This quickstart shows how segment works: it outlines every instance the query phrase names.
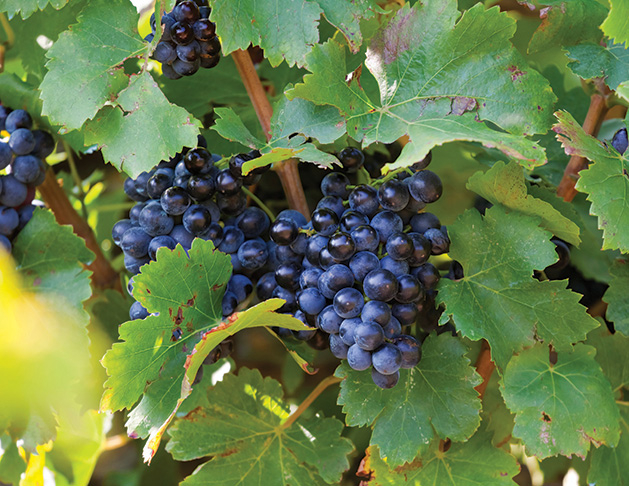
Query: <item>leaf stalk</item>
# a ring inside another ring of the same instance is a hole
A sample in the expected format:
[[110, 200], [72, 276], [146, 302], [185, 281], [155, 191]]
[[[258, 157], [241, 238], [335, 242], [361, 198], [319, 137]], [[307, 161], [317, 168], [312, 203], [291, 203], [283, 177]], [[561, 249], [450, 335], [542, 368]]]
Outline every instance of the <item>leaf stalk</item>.
[[295, 412], [288, 417], [282, 426], [283, 430], [289, 428], [315, 400], [324, 390], [330, 386], [341, 382], [342, 379], [332, 375], [321, 381], [299, 406], [295, 411]]

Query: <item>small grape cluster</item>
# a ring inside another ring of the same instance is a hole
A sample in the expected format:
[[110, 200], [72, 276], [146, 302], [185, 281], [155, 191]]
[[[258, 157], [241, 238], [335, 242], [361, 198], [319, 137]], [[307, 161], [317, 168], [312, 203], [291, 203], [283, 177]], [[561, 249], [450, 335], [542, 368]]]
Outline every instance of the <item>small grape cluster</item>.
[[12, 248], [12, 241], [31, 218], [36, 205], [32, 203], [35, 195], [35, 187], [42, 184], [45, 180], [47, 164], [43, 161], [55, 150], [55, 143], [51, 134], [43, 130], [33, 130], [33, 121], [31, 117], [25, 110], [19, 109], [13, 111], [0, 104], [0, 130], [8, 132], [9, 136], [0, 141], [0, 170], [7, 170], [8, 174], [0, 175], [0, 247], [10, 252]]
[[[195, 74], [201, 68], [209, 69], [215, 67], [220, 60], [221, 43], [216, 34], [215, 24], [208, 19], [211, 11], [206, 0], [193, 1], [189, 0], [182, 1], [180, 0], [171, 12], [165, 14], [160, 18], [163, 29], [162, 36], [151, 57], [161, 63], [163, 75], [170, 79], [177, 79]], [[152, 33], [146, 39], [151, 41], [156, 31], [155, 13], [151, 18]]]
[[[134, 179], [126, 178], [124, 185], [125, 194], [137, 203], [129, 211], [129, 218], [118, 221], [112, 228], [112, 240], [124, 251], [124, 263], [127, 270], [134, 275], [139, 273], [141, 266], [155, 259], [158, 248], [166, 247], [172, 250], [179, 244], [188, 252], [195, 238], [210, 239], [219, 250], [231, 256], [234, 271], [229, 281], [223, 302], [223, 316], [231, 315], [241, 303], [249, 297], [253, 290], [253, 283], [241, 270], [249, 268], [247, 258], [260, 261], [261, 256], [255, 252], [267, 252], [266, 242], [259, 237], [269, 228], [270, 220], [264, 211], [254, 207], [246, 208], [247, 200], [242, 190], [243, 186], [256, 184], [267, 167], [255, 169], [246, 176], [242, 176], [242, 165], [247, 161], [259, 157], [259, 152], [255, 151], [231, 157], [228, 167], [220, 169], [216, 164], [222, 157], [209, 153], [204, 137], [199, 136], [199, 146], [178, 154], [168, 161], [161, 161], [152, 171], [142, 173]], [[130, 308], [131, 320], [146, 318], [150, 313], [137, 301]], [[218, 351], [211, 353], [211, 359], [225, 357], [231, 349], [231, 343], [217, 347]], [[178, 340], [181, 336], [181, 330], [174, 330], [172, 340]], [[133, 277], [129, 283], [129, 294], [133, 287]], [[245, 266], [240, 264], [239, 256], [245, 259]]]
[[[391, 388], [399, 381], [399, 368], [413, 368], [420, 360], [420, 345], [416, 339], [403, 333], [415, 320], [429, 293], [434, 304], [434, 291], [441, 274], [428, 260], [430, 256], [447, 253], [450, 243], [447, 233], [434, 214], [421, 211], [430, 203], [437, 201], [442, 193], [442, 180], [433, 172], [425, 169], [431, 161], [427, 158], [408, 169], [366, 184], [352, 186], [344, 173], [336, 172], [325, 175], [321, 185], [323, 196], [312, 215], [310, 223], [295, 217], [277, 219], [270, 227], [270, 237], [278, 245], [276, 254], [283, 256], [273, 274], [265, 275], [258, 283], [259, 298], [278, 297], [286, 299], [286, 310], [294, 313], [295, 317], [327, 334], [331, 351], [337, 358], [346, 359], [353, 370], [366, 370], [370, 368], [373, 381], [382, 388]], [[360, 150], [349, 148], [341, 152], [340, 157], [346, 170], [356, 171], [364, 159]], [[294, 337], [307, 339], [313, 336], [303, 331]], [[280, 329], [278, 334], [289, 337], [289, 331]]]

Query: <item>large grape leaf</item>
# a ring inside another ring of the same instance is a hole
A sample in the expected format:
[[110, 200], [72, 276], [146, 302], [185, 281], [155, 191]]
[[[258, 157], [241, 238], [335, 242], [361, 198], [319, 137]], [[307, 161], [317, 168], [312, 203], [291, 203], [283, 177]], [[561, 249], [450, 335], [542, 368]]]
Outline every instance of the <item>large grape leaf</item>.
[[581, 344], [575, 345], [572, 351], [558, 351], [553, 365], [547, 345], [538, 344], [522, 352], [510, 361], [504, 373], [502, 389], [506, 404], [516, 415], [513, 435], [522, 439], [528, 454], [544, 458], [559, 454], [567, 456], [573, 454], [584, 457], [593, 443], [597, 446], [603, 444], [615, 446], [619, 439], [619, 414], [610, 385], [594, 358], [595, 348]]
[[238, 49], [246, 49], [251, 44], [261, 46], [272, 66], [278, 66], [284, 59], [290, 67], [295, 64], [303, 67], [306, 63], [306, 57], [312, 46], [319, 42], [318, 24], [320, 16], [324, 13], [328, 21], [343, 33], [353, 51], [356, 52], [362, 42], [362, 36], [359, 24], [360, 19], [372, 17], [377, 7], [376, 1], [370, 0], [277, 0], [265, 2], [250, 0], [214, 0], [211, 18], [217, 25], [217, 32], [221, 39], [223, 52], [227, 54]]
[[306, 162], [310, 162], [330, 168], [339, 162], [335, 156], [320, 150], [311, 142], [307, 142], [307, 138], [315, 138], [321, 143], [331, 143], [344, 134], [344, 124], [336, 109], [329, 106], [318, 106], [305, 100], [297, 99], [290, 101], [282, 96], [274, 106], [274, 111], [271, 123], [271, 138], [267, 143], [253, 135], [234, 111], [230, 108], [216, 108], [215, 113], [219, 117], [212, 128], [223, 137], [240, 143], [251, 148], [257, 148], [264, 155], [243, 167], [245, 173], [253, 168], [294, 157]]
[[486, 173], [478, 172], [469, 179], [465, 187], [475, 192], [493, 204], [499, 204], [511, 210], [534, 216], [538, 216], [542, 219], [541, 226], [556, 236], [576, 246], [580, 243], [579, 232], [579, 227], [572, 221], [563, 215], [549, 203], [527, 194], [527, 189], [522, 168], [514, 162], [505, 165], [503, 161], [498, 161]]
[[596, 356], [596, 360], [600, 365], [603, 372], [612, 385], [612, 389], [618, 398], [622, 398], [622, 388], [629, 389], [629, 338], [617, 332], [611, 335], [606, 326], [601, 326], [600, 328], [593, 331], [588, 335], [587, 344], [595, 347], [597, 351]]
[[151, 76], [146, 72], [131, 78], [129, 86], [120, 93], [117, 100], [118, 106], [103, 108], [92, 121], [87, 122], [83, 131], [86, 144], [97, 144], [102, 150], [104, 158], [120, 170], [132, 177], [137, 177], [141, 172], [150, 170], [157, 163], [180, 151], [184, 146], [195, 147], [201, 123], [195, 119], [184, 109], [169, 103]]
[[[55, 435], [57, 415], [74, 406], [75, 400], [86, 404], [88, 387], [84, 385], [90, 378], [89, 342], [87, 333], [88, 315], [83, 309], [83, 301], [91, 296], [89, 273], [80, 263], [88, 263], [93, 257], [93, 253], [86, 249], [84, 241], [72, 233], [71, 227], [58, 225], [50, 211], [36, 209], [32, 218], [14, 241], [13, 253], [15, 262], [4, 251], [0, 256], [0, 305], [3, 314], [0, 322], [3, 338], [0, 343], [0, 372], [3, 398], [0, 403], [0, 435], [9, 421], [12, 425], [13, 437], [22, 439], [25, 450], [34, 451], [37, 445], [46, 443]], [[24, 336], [28, 336], [28, 346], [24, 345]]]
[[281, 299], [272, 299], [223, 320], [221, 302], [231, 271], [230, 257], [214, 249], [212, 242], [195, 239], [188, 256], [180, 245], [174, 251], [158, 250], [157, 260], [142, 268], [142, 272], [134, 278], [134, 296], [152, 315], [145, 319], [127, 322], [120, 326], [120, 337], [124, 342], [114, 344], [102, 361], [109, 375], [101, 403], [102, 410], [130, 409], [139, 397], [145, 394], [130, 418], [129, 434], [133, 436], [149, 437], [145, 450], [145, 459], [149, 461], [157, 449], [163, 433], [181, 404], [190, 395], [192, 383], [201, 364], [210, 351], [223, 340], [245, 328], [269, 325], [277, 325], [298, 330], [306, 328], [301, 322], [287, 315], [272, 313], [283, 304]]
[[603, 297], [604, 301], [608, 303], [608, 308], [606, 314], [607, 319], [614, 323], [615, 330], [620, 332], [629, 337], [629, 303], [628, 292], [629, 286], [629, 262], [625, 259], [618, 259], [610, 268], [610, 272], [612, 277], [607, 290]]
[[629, 252], [629, 200], [626, 196], [629, 192], [629, 159], [586, 133], [569, 113], [561, 111], [556, 113], [559, 122], [553, 128], [568, 155], [578, 155], [586, 158], [593, 162], [587, 169], [581, 171], [575, 187], [581, 192], [587, 193], [587, 198], [592, 204], [590, 212], [598, 217], [599, 228], [603, 230], [603, 250], [610, 249], [619, 249], [625, 253]]
[[618, 43], [621, 43], [629, 41], [629, 6], [625, 0], [610, 0], [610, 11], [607, 17], [601, 26], [602, 29], [606, 36]]
[[589, 483], [604, 486], [604, 485], [625, 486], [629, 486], [629, 405], [625, 402], [619, 404], [620, 410], [621, 435], [617, 446], [613, 447], [602, 446], [591, 451], [591, 456], [590, 469], [587, 478]]
[[10, 19], [17, 14], [20, 14], [22, 19], [26, 19], [36, 11], [39, 10], [43, 10], [49, 5], [58, 10], [65, 6], [70, 0], [0, 0], [0, 12], [6, 13]]
[[577, 75], [584, 79], [590, 79], [598, 77], [603, 77], [607, 86], [614, 90], [622, 83], [629, 80], [629, 50], [626, 49], [624, 44], [614, 44], [609, 40], [606, 45], [602, 45], [594, 43], [584, 43], [568, 48], [568, 57], [576, 61], [568, 63], [568, 67]]
[[6, 54], [8, 59], [15, 58], [19, 59], [27, 72], [37, 77], [39, 82], [45, 73], [46, 51], [49, 45], [43, 44], [46, 48], [41, 45], [42, 39], [47, 39], [46, 42], [55, 42], [61, 33], [67, 30], [70, 25], [76, 22], [77, 15], [85, 5], [85, 0], [74, 0], [66, 6], [58, 10], [51, 5], [40, 11], [34, 12], [27, 20], [23, 20], [19, 17], [15, 17], [10, 24], [18, 40]]
[[343, 429], [342, 423], [336, 419], [317, 416], [311, 419], [299, 418], [288, 427], [282, 426], [289, 416], [289, 408], [283, 397], [282, 385], [270, 378], [263, 378], [259, 371], [242, 368], [237, 375], [227, 375], [224, 380], [208, 391], [209, 405], [205, 408], [198, 408], [176, 422], [169, 431], [171, 438], [166, 448], [175, 459], [185, 461], [211, 456], [210, 460], [201, 466], [181, 484], [185, 485], [224, 486], [248, 484], [307, 486], [338, 482], [343, 472], [350, 467], [346, 457], [353, 449], [351, 442], [340, 435]]
[[43, 113], [49, 116], [52, 122], [60, 124], [70, 129], [79, 129], [86, 120], [94, 117], [98, 111], [120, 91], [128, 85], [128, 79], [121, 64], [128, 58], [142, 55], [146, 50], [146, 45], [139, 36], [137, 28], [137, 13], [134, 6], [126, 0], [93, 0], [83, 9], [76, 24], [60, 36], [47, 53], [50, 60], [46, 65], [49, 70], [40, 86], [43, 103]]
[[362, 483], [366, 486], [421, 486], [428, 485], [451, 486], [510, 486], [514, 484], [513, 478], [519, 471], [519, 467], [514, 456], [492, 445], [490, 435], [482, 431], [475, 434], [468, 442], [454, 443], [445, 452], [439, 449], [439, 441], [434, 441], [429, 451], [419, 456], [410, 464], [391, 469], [387, 461], [380, 458], [376, 447], [372, 446], [368, 448], [361, 475], [368, 478]]
[[548, 232], [539, 227], [540, 219], [516, 212], [507, 213], [497, 205], [486, 211], [484, 218], [475, 210], [467, 210], [448, 230], [452, 243], [449, 255], [463, 265], [465, 277], [458, 281], [441, 279], [437, 300], [447, 307], [442, 318], [453, 317], [457, 330], [472, 340], [486, 339], [491, 346], [492, 356], [499, 370], [503, 370], [512, 355], [535, 342], [535, 336], [560, 350], [570, 349], [572, 343], [585, 339], [587, 332], [598, 326], [597, 321], [588, 315], [585, 308], [578, 303], [581, 296], [566, 289], [567, 281], [539, 281], [532, 278], [533, 269], [542, 269], [558, 260]]
[[336, 375], [344, 379], [338, 401], [346, 415], [346, 423], [350, 426], [372, 425], [373, 431], [370, 444], [378, 446], [382, 457], [386, 457], [390, 466], [397, 466], [413, 460], [421, 449], [425, 449], [435, 436], [462, 442], [470, 437], [480, 424], [480, 400], [474, 388], [481, 382], [481, 378], [470, 365], [470, 360], [464, 355], [469, 350], [462, 341], [445, 333], [439, 336], [431, 334], [422, 345], [422, 357], [418, 366], [410, 370], [401, 370], [399, 383], [392, 390], [379, 389], [373, 382], [369, 371], [353, 371], [345, 362], [337, 369]]
[[602, 33], [599, 27], [607, 15], [608, 10], [595, 0], [572, 0], [567, 2], [563, 0], [545, 0], [540, 3], [548, 6], [540, 11], [542, 22], [533, 35], [527, 50], [532, 53], [554, 48], [558, 46], [570, 46], [589, 41], [596, 42], [602, 38]]
[[[375, 35], [367, 51], [365, 65], [378, 83], [381, 99], [375, 100], [361, 85], [362, 65], [351, 73], [345, 47], [333, 39], [314, 47], [308, 58], [308, 68], [312, 73], [305, 76], [303, 82], [287, 92], [289, 98], [301, 97], [323, 105], [332, 105], [338, 108], [346, 121], [348, 133], [366, 146], [374, 142], [389, 143], [406, 134], [411, 138], [393, 168], [410, 164], [422, 159], [432, 147], [454, 140], [478, 141], [489, 147], [498, 148], [530, 168], [545, 162], [544, 149], [520, 135], [544, 132], [551, 126], [554, 97], [547, 81], [538, 73], [530, 68], [508, 40], [516, 30], [515, 21], [496, 7], [486, 10], [483, 5], [476, 5], [460, 17], [455, 0], [429, 0], [410, 7], [408, 3]], [[480, 120], [490, 121], [510, 133], [493, 130]]]

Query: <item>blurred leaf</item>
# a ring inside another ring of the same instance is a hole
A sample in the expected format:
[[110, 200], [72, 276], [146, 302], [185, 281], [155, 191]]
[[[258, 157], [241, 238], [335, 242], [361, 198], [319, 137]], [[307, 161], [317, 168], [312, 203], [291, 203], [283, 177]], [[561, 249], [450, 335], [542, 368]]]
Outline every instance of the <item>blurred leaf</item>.
[[609, 283], [609, 287], [603, 297], [604, 301], [609, 304], [606, 315], [607, 318], [614, 323], [615, 330], [622, 333], [626, 336], [629, 336], [629, 299], [627, 293], [629, 286], [629, 262], [625, 259], [619, 259], [614, 262], [610, 269], [611, 279]]
[[601, 26], [602, 29], [606, 36], [618, 43], [621, 43], [629, 41], [629, 5], [623, 0], [610, 0], [610, 10], [608, 16]]

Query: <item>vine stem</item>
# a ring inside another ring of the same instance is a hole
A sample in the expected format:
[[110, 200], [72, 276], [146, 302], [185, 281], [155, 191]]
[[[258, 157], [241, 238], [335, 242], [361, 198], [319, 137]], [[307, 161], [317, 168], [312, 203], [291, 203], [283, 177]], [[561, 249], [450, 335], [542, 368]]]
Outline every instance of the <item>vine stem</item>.
[[[232, 54], [235, 63], [263, 130], [268, 142], [271, 137], [271, 121], [273, 110], [248, 52], [241, 50], [236, 50]], [[308, 218], [310, 214], [303, 187], [298, 170], [297, 160], [291, 159], [274, 164], [273, 170], [277, 172], [289, 205], [292, 209], [296, 209]]]
[[287, 419], [282, 426], [283, 430], [289, 428], [315, 400], [326, 388], [342, 381], [342, 379], [331, 375], [320, 382], [308, 396], [299, 406]]
[[241, 190], [257, 204], [269, 217], [272, 223], [276, 218], [274, 214], [267, 205], [262, 202], [253, 192], [246, 188], [242, 186]]
[[479, 393], [479, 397], [482, 399], [484, 395], [495, 367], [495, 365], [491, 359], [491, 352], [490, 347], [487, 341], [483, 339], [481, 346], [481, 350], [477, 358], [475, 366], [477, 371], [481, 376], [483, 381], [474, 389]]
[[[566, 201], [571, 202], [578, 192], [574, 187], [578, 179], [579, 172], [588, 167], [588, 161], [583, 157], [573, 155], [570, 159], [564, 171], [563, 177], [557, 189], [557, 195]], [[583, 129], [588, 135], [596, 136], [604, 117], [608, 110], [607, 103], [607, 98], [604, 93], [605, 87], [601, 86], [598, 92], [591, 96], [589, 108], [583, 125]]]
[[64, 141], [62, 141], [67, 160], [75, 186], [77, 187], [79, 195], [79, 199], [81, 206], [82, 215], [85, 220], [87, 220], [88, 216], [87, 210], [85, 204], [85, 199], [86, 195], [83, 189], [82, 182], [77, 169], [73, 153], [71, 147]]
[[15, 34], [5, 14], [0, 12], [0, 24], [4, 30], [7, 36], [7, 40], [5, 43], [7, 49], [10, 49], [14, 45], [15, 41]]
[[52, 211], [58, 223], [64, 225], [71, 225], [75, 234], [84, 239], [88, 248], [95, 254], [94, 261], [88, 267], [92, 272], [92, 281], [97, 288], [116, 288], [121, 291], [118, 275], [103, 254], [92, 230], [87, 221], [81, 218], [70, 202], [66, 194], [57, 181], [53, 171], [50, 167], [47, 171], [45, 181], [38, 189], [42, 197]]

